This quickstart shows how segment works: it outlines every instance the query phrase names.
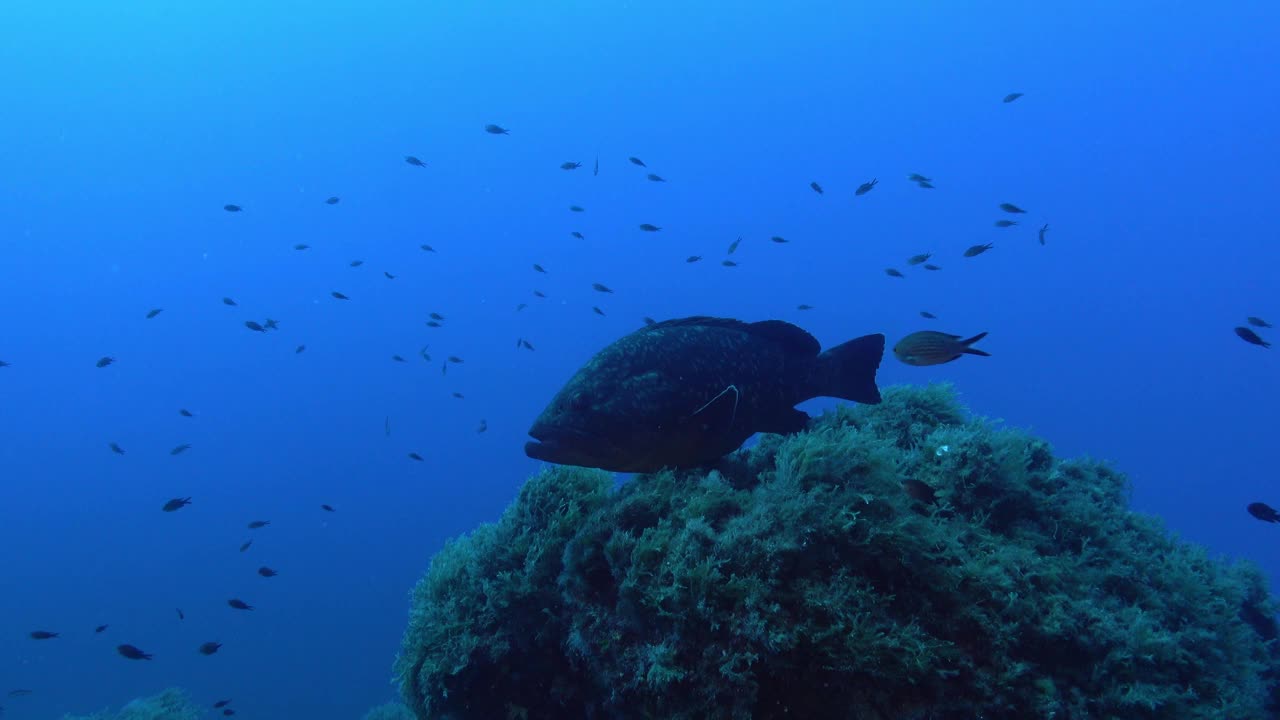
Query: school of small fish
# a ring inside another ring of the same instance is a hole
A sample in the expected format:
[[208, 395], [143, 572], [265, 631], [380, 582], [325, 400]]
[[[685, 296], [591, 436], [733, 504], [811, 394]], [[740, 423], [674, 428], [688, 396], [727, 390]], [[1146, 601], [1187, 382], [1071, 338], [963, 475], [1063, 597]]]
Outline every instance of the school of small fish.
[[[665, 440], [664, 453], [648, 454], [651, 448], [626, 448], [616, 440], [587, 446], [578, 442], [586, 427], [598, 432], [602, 424], [623, 422], [621, 413], [611, 414], [592, 405], [582, 387], [603, 381], [584, 373], [602, 371], [596, 363], [584, 368], [548, 407], [531, 432], [538, 438], [525, 449], [534, 458], [628, 471], [648, 471], [674, 462], [711, 460], [737, 447], [752, 431], [792, 432], [802, 428], [806, 417], [791, 407], [794, 402], [822, 393], [868, 402], [880, 401], [874, 380], [884, 336], [868, 335], [819, 356], [817, 343], [801, 329], [776, 321], [752, 324], [717, 318], [690, 318], [663, 322], [645, 316], [643, 329], [605, 350], [622, 356], [617, 349], [667, 338], [667, 345], [656, 350], [668, 364], [712, 346], [729, 363], [747, 347], [774, 359], [790, 352], [793, 374], [798, 363], [835, 385], [827, 389], [798, 374], [786, 379], [782, 404], [762, 405], [756, 397], [742, 395], [751, 383], [777, 384], [775, 376], [748, 378], [746, 385], [721, 387], [709, 376], [697, 414], [676, 419], [692, 428]], [[951, 362], [965, 355], [989, 356], [974, 345], [988, 334], [980, 331], [970, 337], [927, 330], [908, 334], [891, 347], [893, 356], [908, 366], [928, 366]], [[935, 251], [912, 254], [900, 266], [887, 266], [882, 272], [895, 282], [905, 280], [915, 267], [931, 273], [942, 269]], [[1014, 239], [1028, 211], [1013, 202], [992, 202], [1000, 214], [990, 224]], [[1270, 322], [1251, 315], [1233, 331], [1244, 342], [1265, 349], [1272, 345], [1259, 333], [1273, 329]], [[863, 203], [881, 184], [875, 177], [848, 186], [844, 199]], [[241, 317], [238, 321], [249, 331], [264, 335], [280, 330], [279, 320]], [[122, 641], [113, 647], [117, 656], [132, 661], [153, 661], [153, 653]], [[949, 252], [947, 256], [961, 261], [976, 258], [998, 248], [992, 241]], [[629, 156], [624, 162], [639, 169], [643, 181], [675, 186], [637, 157]], [[837, 184], [810, 181], [807, 186], [820, 203], [840, 198]], [[1280, 512], [1261, 502], [1248, 505], [1247, 512], [1261, 521], [1280, 524]], [[729, 270], [739, 265], [733, 258], [745, 239], [742, 235], [728, 243], [718, 265]], [[159, 505], [160, 512], [179, 513], [199, 500], [186, 496], [170, 498]], [[479, 125], [486, 134], [503, 138], [500, 142], [518, 142], [519, 136], [500, 124]], [[193, 645], [192, 652], [211, 657], [222, 649], [224, 643], [212, 638]], [[105, 355], [85, 360], [104, 370], [135, 358]], [[28, 632], [31, 641], [57, 642], [64, 630], [37, 629]], [[904, 177], [920, 189], [938, 190], [933, 178], [913, 172]], [[247, 217], [266, 210], [226, 202], [220, 210]], [[432, 172], [431, 164], [416, 155], [403, 155], [400, 161], [418, 171]], [[630, 226], [643, 233], [663, 233], [665, 227], [647, 218]], [[829, 357], [842, 357], [844, 379], [822, 370]], [[446, 316], [432, 311], [421, 320], [427, 328], [444, 328]], [[441, 354], [441, 374], [465, 361], [459, 354]], [[231, 611], [252, 612], [255, 607], [237, 596], [225, 600]], [[780, 234], [761, 238], [783, 250], [794, 242]], [[592, 282], [590, 288], [606, 300], [616, 290], [601, 282]], [[338, 302], [359, 302], [359, 298], [333, 288], [329, 297]], [[230, 700], [220, 700], [211, 707], [225, 716], [235, 715]], [[1046, 221], [1036, 230], [1035, 241], [1045, 247], [1050, 226]], [[535, 262], [530, 268], [539, 277], [554, 277], [554, 269]], [[534, 341], [522, 336], [515, 341], [516, 350], [535, 352]], [[580, 160], [565, 160], [557, 168], [574, 173], [585, 166]], [[253, 518], [244, 527], [251, 532], [266, 529], [271, 521]], [[191, 443], [181, 443], [168, 451], [172, 457], [195, 451]], [[156, 305], [141, 315], [146, 321], [156, 320], [166, 309]], [[269, 580], [282, 573], [264, 564], [255, 573]], [[31, 689], [17, 688], [7, 691], [10, 700], [33, 694]], [[615, 437], [636, 441], [635, 428], [623, 427]], [[105, 622], [82, 632], [105, 635], [112, 626]], [[114, 440], [105, 444], [111, 453], [124, 456], [126, 450]], [[316, 204], [337, 207], [342, 198], [331, 194]], [[705, 434], [705, 444], [680, 444], [698, 432]], [[240, 303], [230, 296], [219, 299], [226, 308], [240, 309]], [[682, 258], [688, 265], [702, 261], [705, 256], [693, 253]], [[417, 353], [422, 363], [433, 362], [426, 345]], [[1014, 91], [1001, 99], [1007, 105], [1025, 96]], [[592, 176], [599, 176], [602, 164], [598, 155], [592, 161]], [[408, 460], [426, 462], [423, 452], [407, 452]], [[535, 301], [548, 298], [541, 288], [530, 290]], [[439, 254], [432, 244], [419, 244], [422, 253]], [[352, 270], [364, 266], [364, 260], [356, 258], [346, 263]], [[939, 319], [934, 313], [922, 309], [918, 314], [925, 320]], [[196, 418], [192, 409], [178, 408], [180, 417]], [[0, 359], [0, 368], [15, 367], [12, 357]], [[915, 495], [928, 496], [928, 488], [906, 488]], [[585, 213], [583, 205], [568, 205], [569, 213]], [[599, 414], [591, 423], [581, 423], [588, 411]], [[487, 420], [478, 420], [476, 433], [488, 430]], [[317, 506], [324, 514], [337, 511], [328, 503]], [[302, 253], [312, 246], [297, 242], [292, 249]], [[580, 230], [567, 233], [578, 241], [587, 239]], [[392, 354], [391, 362], [410, 362], [404, 355]], [[382, 269], [383, 278], [394, 281], [399, 275]], [[607, 316], [600, 306], [590, 306], [593, 315]], [[253, 539], [241, 542], [239, 552], [248, 551]], [[384, 434], [392, 435], [389, 416], [384, 421]], [[797, 311], [813, 310], [812, 304], [798, 304]], [[297, 343], [294, 354], [302, 354], [308, 346]], [[666, 412], [666, 407], [652, 406], [650, 412]], [[523, 302], [514, 308], [518, 312], [530, 306]], [[454, 391], [451, 396], [462, 401], [464, 394]], [[182, 609], [176, 609], [179, 620], [186, 619]], [[669, 388], [675, 394], [687, 388]]]

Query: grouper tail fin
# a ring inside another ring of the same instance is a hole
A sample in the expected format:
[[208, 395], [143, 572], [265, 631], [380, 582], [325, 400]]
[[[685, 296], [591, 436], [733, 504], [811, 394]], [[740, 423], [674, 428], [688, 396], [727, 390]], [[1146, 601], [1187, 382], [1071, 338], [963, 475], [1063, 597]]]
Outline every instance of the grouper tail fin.
[[882, 401], [876, 382], [876, 374], [884, 354], [885, 338], [884, 334], [873, 334], [854, 339], [827, 350], [818, 355], [813, 387], [815, 397], [833, 397], [865, 404], [876, 404]]

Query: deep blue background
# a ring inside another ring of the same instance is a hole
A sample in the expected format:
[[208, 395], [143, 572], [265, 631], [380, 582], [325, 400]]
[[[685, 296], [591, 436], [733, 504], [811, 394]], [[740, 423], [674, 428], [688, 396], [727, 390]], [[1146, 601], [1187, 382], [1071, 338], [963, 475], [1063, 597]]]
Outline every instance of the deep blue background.
[[[1064, 454], [1108, 458], [1133, 479], [1135, 508], [1160, 515], [1181, 535], [1280, 575], [1279, 531], [1243, 514], [1252, 499], [1280, 501], [1275, 484], [1277, 353], [1241, 343], [1230, 330], [1250, 314], [1277, 320], [1277, 143], [1280, 4], [1086, 3], [1051, 10], [1039, 3], [488, 2], [77, 3], [17, 0], [0, 7], [0, 360], [0, 490], [0, 689], [33, 688], [34, 696], [0, 701], [17, 720], [95, 709], [180, 684], [203, 702], [234, 697], [241, 717], [352, 718], [394, 694], [388, 682], [412, 587], [443, 540], [496, 517], [537, 464], [523, 456], [524, 430], [552, 393], [593, 351], [652, 317], [709, 314], [799, 322], [827, 346], [875, 330], [895, 338], [926, 326], [966, 335], [987, 329], [986, 357], [921, 370], [886, 359], [881, 384], [951, 380], [974, 412], [1033, 429]], [[929, 250], [944, 271], [892, 280], [882, 269]], [[1021, 227], [994, 229], [1005, 200], [1030, 210]], [[156, 654], [152, 663], [126, 662], [112, 648], [128, 641]], [[737, 269], [719, 266], [727, 244], [742, 234]], [[640, 156], [669, 183], [650, 183], [626, 156]], [[194, 504], [173, 515], [158, 511], [167, 498], [192, 495]], [[282, 329], [265, 337], [242, 326], [270, 316]], [[904, 180], [909, 171], [934, 177], [937, 190], [921, 190]], [[982, 241], [997, 249], [967, 261], [959, 253]], [[214, 658], [194, 652], [207, 639], [226, 643]], [[236, 595], [259, 609], [237, 614], [224, 601]], [[438, 360], [452, 353], [466, 360], [442, 376]], [[61, 631], [56, 641], [29, 641], [32, 629]], [[855, 200], [853, 188], [876, 176], [878, 188]], [[422, 324], [431, 310], [448, 316], [441, 330]], [[486, 122], [510, 127], [510, 137], [484, 134]], [[281, 573], [268, 581], [253, 572], [264, 563]], [[1036, 244], [1035, 229], [1049, 222], [1048, 245]]]

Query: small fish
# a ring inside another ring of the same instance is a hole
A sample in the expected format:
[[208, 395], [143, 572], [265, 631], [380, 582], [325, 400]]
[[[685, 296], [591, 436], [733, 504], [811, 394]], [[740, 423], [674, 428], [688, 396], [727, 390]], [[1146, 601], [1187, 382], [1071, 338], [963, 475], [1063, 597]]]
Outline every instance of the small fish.
[[304, 251], [310, 249], [310, 245], [304, 243], [294, 244], [293, 249], [297, 251]]
[[923, 189], [935, 189], [935, 186], [931, 182], [927, 181], [917, 181], [917, 186]]
[[18, 689], [11, 690], [7, 693], [8, 697], [14, 697], [12, 698], [29, 696], [33, 694], [33, 690], [20, 688]]
[[437, 328], [443, 327], [443, 324], [441, 322], [434, 320], [430, 320], [425, 322], [428, 327]]
[[153, 656], [132, 645], [127, 644], [123, 644], [116, 647], [117, 653], [128, 659], [135, 660], [151, 660]]
[[392, 354], [391, 358], [393, 361], [402, 363], [406, 362], [405, 358], [397, 354]]
[[987, 357], [988, 353], [970, 346], [984, 338], [988, 332], [984, 332], [964, 340], [962, 336], [933, 331], [919, 331], [906, 336], [894, 346], [893, 353], [903, 363], [915, 366], [925, 366], [941, 364], [953, 361], [965, 354], [969, 354]]
[[188, 450], [193, 446], [190, 444], [181, 444], [171, 449], [169, 454], [172, 456], [176, 456], [182, 454]]
[[545, 274], [548, 272], [540, 264], [534, 263], [532, 267], [534, 271], [540, 273]]
[[535, 351], [535, 347], [527, 340], [523, 338], [519, 340], [519, 346], [530, 351]]
[[321, 509], [327, 512], [336, 512], [335, 508], [328, 504], [320, 504]]
[[404, 158], [406, 163], [418, 167], [426, 168], [426, 163], [417, 157], [413, 156], [405, 156]]
[[790, 242], [784, 238], [780, 236], [771, 236], [770, 240], [775, 243], [780, 244], [785, 244]]
[[386, 271], [382, 272], [386, 278], [390, 280], [392, 280], [396, 279], [396, 276]]
[[938, 271], [943, 269], [935, 264], [927, 263], [922, 266], [925, 270], [934, 271]]
[[110, 442], [108, 446], [113, 453], [124, 456], [125, 452], [118, 443], [114, 442]]
[[1280, 523], [1280, 513], [1265, 503], [1257, 502], [1249, 504], [1246, 508], [1250, 515], [1265, 522]]
[[923, 503], [932, 503], [936, 501], [936, 494], [934, 489], [929, 485], [917, 479], [907, 479], [903, 481], [903, 487], [910, 498]]
[[496, 135], [509, 135], [509, 130], [495, 124], [488, 124], [484, 126], [485, 133]]
[[328, 205], [335, 205], [340, 202], [340, 198], [336, 196], [330, 196], [324, 200], [324, 203]]
[[584, 235], [578, 231], [573, 231], [569, 234], [576, 239], [585, 239]]
[[242, 207], [238, 205], [234, 204], [227, 204], [223, 206], [224, 210], [228, 212], [233, 212], [233, 213], [242, 211]]
[[29, 638], [37, 640], [44, 640], [57, 638], [61, 635], [59, 633], [42, 630], [38, 630], [29, 632]]
[[584, 207], [576, 205], [571, 205], [568, 209], [572, 212], [576, 212], [580, 213], [585, 211]]
[[807, 304], [799, 304], [796, 309], [801, 311], [805, 311], [813, 309], [815, 307]]
[[932, 179], [917, 173], [911, 173], [906, 177], [909, 181], [918, 183], [923, 182], [932, 182]]
[[615, 292], [608, 287], [600, 283], [593, 283], [592, 286], [593, 290], [603, 293], [607, 293], [611, 294]]
[[306, 344], [296, 346], [295, 350], [295, 354], [300, 354], [306, 351]]
[[234, 307], [239, 305], [234, 299], [227, 297], [223, 297], [221, 301], [223, 305]]
[[522, 302], [518, 303], [515, 309], [516, 312], [519, 312], [528, 307], [527, 303]]
[[999, 208], [1007, 213], [1016, 214], [1025, 213], [1026, 211], [1013, 204], [1005, 202], [1000, 204]]
[[227, 603], [231, 608], [241, 610], [253, 610], [254, 608], [246, 603], [242, 599], [234, 598], [227, 601]]
[[255, 321], [250, 320], [244, 322], [245, 327], [246, 327], [252, 331], [259, 332], [265, 332], [266, 328], [262, 325]]
[[95, 627], [95, 634], [99, 634], [103, 632], [109, 628], [109, 624], [103, 624]]
[[742, 236], [740, 236], [729, 245], [727, 251], [726, 255], [732, 255], [738, 248], [742, 240]]
[[531, 427], [524, 453], [535, 460], [622, 472], [653, 472], [665, 467], [680, 468], [703, 466], [733, 451], [756, 432], [795, 433], [805, 429], [811, 418], [793, 406], [814, 397], [829, 396], [873, 404], [881, 400], [875, 377], [883, 355], [884, 335], [867, 335], [821, 353], [819, 342], [799, 327], [779, 321], [748, 323], [725, 318], [689, 317], [648, 326], [619, 339], [596, 354], [553, 397]]
[[699, 261], [703, 259], [702, 256], [696, 255], [692, 255], [687, 257], [685, 261], [687, 263], [694, 263]]
[[279, 330], [278, 322], [270, 318], [266, 318], [263, 324], [266, 330]]
[[420, 244], [420, 249], [426, 252], [434, 253], [438, 252], [431, 245], [427, 244]]
[[643, 167], [647, 167], [643, 161], [636, 157], [628, 157], [628, 161], [633, 164], [637, 166]]
[[598, 155], [595, 159], [593, 166], [593, 176], [598, 176], [599, 170], [599, 162]]
[[658, 226], [648, 223], [643, 223], [638, 226], [640, 230], [647, 232], [656, 232], [661, 230], [662, 228]]
[[903, 273], [895, 268], [886, 268], [884, 272], [887, 276], [898, 278], [904, 278], [905, 276]]
[[415, 452], [411, 452], [407, 454], [409, 458], [415, 461], [422, 462], [424, 461], [424, 458], [419, 454]]
[[344, 294], [340, 292], [336, 291], [332, 291], [331, 295], [334, 299], [341, 300], [349, 300], [350, 298]]
[[1255, 327], [1266, 328], [1273, 328], [1272, 324], [1261, 318], [1254, 316], [1249, 316], [1247, 319], [1248, 324]]
[[906, 262], [910, 266], [920, 265], [928, 261], [932, 257], [932, 253], [924, 253], [911, 256]]
[[220, 700], [214, 703], [212, 706], [215, 709], [219, 709], [224, 707], [230, 704], [231, 700]]
[[540, 290], [532, 290], [532, 294], [536, 297], [545, 299], [548, 296]]
[[994, 222], [994, 226], [998, 228], [1007, 228], [1015, 226], [1019, 224], [1017, 221], [1002, 219]]
[[226, 708], [222, 710], [222, 715], [227, 717], [234, 716], [236, 713], [234, 709]]
[[464, 360], [457, 356], [451, 356], [453, 355], [447, 357], [447, 362], [457, 364], [463, 364]]
[[200, 654], [208, 656], [215, 654], [221, 647], [221, 643], [215, 642], [206, 642], [199, 646], [198, 651]]
[[596, 314], [602, 316], [606, 316], [606, 313], [602, 309], [597, 306], [593, 306], [592, 311]]
[[161, 509], [165, 512], [174, 512], [192, 503], [190, 497], [186, 497], [184, 498], [177, 498], [171, 499], [164, 504]]
[[429, 346], [424, 346], [419, 352], [420, 357], [422, 357], [424, 361], [429, 362], [431, 361], [431, 357], [428, 352]]
[[971, 246], [963, 252], [963, 257], [974, 257], [990, 250], [995, 246], [991, 243], [981, 244]]
[[389, 438], [391, 435], [391, 429], [389, 415], [384, 417], [384, 435]]
[[1248, 327], [1236, 327], [1234, 330], [1237, 336], [1246, 342], [1265, 348], [1269, 348], [1271, 344], [1263, 339]]
[[723, 259], [720, 264], [725, 267], [733, 268], [738, 266], [738, 263], [732, 260], [728, 259]]
[[152, 319], [154, 318], [163, 312], [163, 308], [154, 308], [147, 312], [146, 319]]
[[10, 365], [12, 364], [6, 361], [0, 360], [0, 368], [8, 367], [12, 366]]
[[575, 170], [581, 167], [581, 162], [576, 162], [568, 161], [564, 162], [560, 165], [560, 169], [565, 170]]
[[656, 174], [649, 173], [646, 177], [648, 181], [655, 182], [661, 182], [663, 183], [667, 182], [664, 178]]
[[261, 566], [256, 572], [261, 576], [267, 578], [278, 576], [278, 572], [271, 568], [266, 566]]
[[179, 620], [185, 620], [185, 615], [181, 609], [179, 608], [175, 608], [176, 613]]
[[482, 419], [479, 424], [476, 430], [477, 434], [481, 434], [487, 431], [488, 427], [486, 420]]
[[247, 524], [248, 529], [258, 529], [269, 525], [271, 521], [259, 520], [254, 520]]
[[809, 186], [814, 192], [820, 195], [824, 194], [824, 190], [822, 186], [818, 183], [816, 181], [812, 181]]
[[362, 266], [365, 261], [357, 259], [349, 262], [349, 267], [356, 268]]
[[875, 187], [878, 182], [878, 179], [871, 179], [873, 180], [861, 184], [855, 191], [855, 196], [862, 196], [869, 192]]
[[97, 368], [104, 368], [116, 362], [115, 357], [105, 356], [97, 360], [95, 364]]
[[1042, 246], [1046, 244], [1046, 235], [1049, 225], [1046, 223], [1039, 229], [1038, 234], [1038, 238], [1039, 242]]
[[1002, 103], [1011, 103], [1020, 98], [1025, 94], [1021, 92], [1014, 92], [1004, 96]]
[[923, 318], [928, 319], [937, 319], [936, 315], [930, 312], [926, 311], [920, 311], [919, 315]]
[[466, 398], [465, 397], [462, 393], [458, 392], [452, 392], [451, 395], [453, 398], [461, 400]]
[[242, 553], [246, 551], [252, 546], [253, 540], [251, 539], [240, 545], [239, 550]]

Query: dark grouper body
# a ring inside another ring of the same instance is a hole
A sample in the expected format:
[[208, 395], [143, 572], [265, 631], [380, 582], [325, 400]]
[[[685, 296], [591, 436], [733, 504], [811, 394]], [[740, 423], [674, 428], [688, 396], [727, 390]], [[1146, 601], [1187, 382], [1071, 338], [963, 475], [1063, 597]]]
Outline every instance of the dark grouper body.
[[525, 444], [526, 455], [544, 461], [624, 472], [649, 472], [708, 464], [733, 451], [755, 432], [792, 433], [804, 429], [809, 418], [794, 405], [822, 395], [871, 404], [881, 402], [875, 378], [884, 350], [884, 335], [863, 336], [821, 353], [819, 342], [802, 329], [781, 321], [746, 322], [713, 317], [690, 317], [653, 324], [620, 339], [597, 353], [558, 393], [528, 431], [535, 441]]

